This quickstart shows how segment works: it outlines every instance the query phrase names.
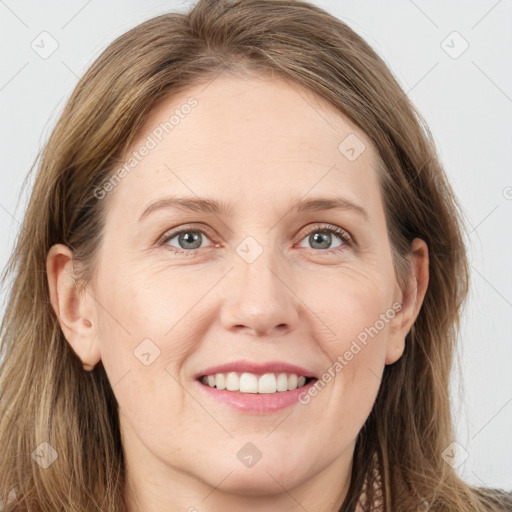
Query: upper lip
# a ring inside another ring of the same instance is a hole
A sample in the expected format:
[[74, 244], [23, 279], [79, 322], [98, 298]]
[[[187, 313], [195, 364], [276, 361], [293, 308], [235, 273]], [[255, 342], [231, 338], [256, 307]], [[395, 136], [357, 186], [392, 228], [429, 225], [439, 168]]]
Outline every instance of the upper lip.
[[281, 361], [273, 361], [264, 363], [260, 363], [243, 360], [226, 363], [208, 368], [196, 373], [194, 377], [196, 379], [206, 375], [212, 375], [217, 373], [238, 372], [245, 372], [257, 374], [274, 373], [282, 373], [297, 374], [298, 376], [311, 377], [315, 377], [314, 372], [311, 371], [299, 366]]

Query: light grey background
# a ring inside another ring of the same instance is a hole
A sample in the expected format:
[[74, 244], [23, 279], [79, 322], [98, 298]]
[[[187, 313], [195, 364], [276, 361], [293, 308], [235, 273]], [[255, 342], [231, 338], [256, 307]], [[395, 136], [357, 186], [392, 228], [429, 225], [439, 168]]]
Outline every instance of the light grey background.
[[[460, 474], [470, 483], [512, 489], [512, 274], [510, 267], [512, 252], [512, 67], [512, 0], [451, 1], [392, 0], [387, 2], [352, 0], [317, 0], [313, 2], [342, 19], [367, 40], [387, 62], [405, 90], [427, 120], [434, 136], [449, 178], [465, 210], [469, 224], [472, 289], [462, 328], [460, 354], [461, 380], [454, 374], [452, 391], [457, 432], [456, 463]], [[106, 45], [123, 32], [152, 16], [175, 9], [186, 10], [191, 2], [144, 0], [48, 0], [44, 2], [21, 0], [0, 0], [0, 38], [1, 56], [0, 79], [0, 231], [4, 242], [0, 246], [0, 268], [4, 266], [13, 244], [26, 204], [26, 194], [18, 201], [22, 182], [78, 79]], [[6, 290], [0, 290], [0, 298], [5, 304]], [[59, 47], [50, 55], [52, 44]]]

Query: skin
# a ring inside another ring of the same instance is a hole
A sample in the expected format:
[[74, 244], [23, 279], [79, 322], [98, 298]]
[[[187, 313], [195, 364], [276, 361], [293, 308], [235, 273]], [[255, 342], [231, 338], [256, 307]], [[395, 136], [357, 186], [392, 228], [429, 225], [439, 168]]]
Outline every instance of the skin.
[[[138, 149], [154, 129], [192, 96], [199, 104], [102, 200], [109, 206], [97, 273], [84, 294], [78, 294], [71, 276], [73, 269], [72, 253], [60, 243], [49, 250], [47, 268], [51, 299], [68, 343], [86, 366], [102, 361], [118, 401], [128, 480], [126, 495], [128, 510], [269, 511], [337, 510], [346, 496], [356, 438], [374, 404], [384, 366], [396, 362], [404, 351], [404, 339], [418, 315], [428, 284], [428, 249], [422, 240], [414, 239], [408, 287], [401, 291], [395, 278], [382, 199], [376, 172], [378, 153], [366, 135], [345, 117], [311, 93], [280, 79], [265, 77], [243, 78], [225, 74], [206, 85], [199, 85], [162, 102], [154, 110], [131, 149]], [[279, 360], [298, 364], [321, 376], [365, 328], [371, 326], [397, 302], [402, 308], [307, 405], [298, 404], [270, 414], [244, 414], [203, 396], [193, 377], [197, 371], [229, 361], [248, 359], [261, 362]], [[139, 218], [149, 204], [170, 194], [205, 197], [233, 204], [231, 215], [218, 215], [171, 208], [156, 210], [139, 222]], [[368, 220], [350, 209], [296, 213], [289, 208], [295, 199], [346, 196], [367, 210]], [[177, 236], [159, 247], [156, 243], [167, 231], [184, 226], [202, 238], [201, 248], [193, 255], [170, 250], [192, 251]], [[341, 141], [354, 132], [367, 148], [355, 161], [350, 161], [337, 149]], [[357, 244], [351, 247], [333, 233], [330, 243], [315, 242], [326, 223], [344, 228]], [[159, 348], [159, 356], [147, 367], [133, 354], [137, 346], [147, 337]], [[238, 255], [237, 246], [250, 235], [262, 252], [251, 264]], [[253, 467], [244, 466], [236, 455], [250, 441], [263, 455]], [[205, 235], [193, 230], [205, 228]]]

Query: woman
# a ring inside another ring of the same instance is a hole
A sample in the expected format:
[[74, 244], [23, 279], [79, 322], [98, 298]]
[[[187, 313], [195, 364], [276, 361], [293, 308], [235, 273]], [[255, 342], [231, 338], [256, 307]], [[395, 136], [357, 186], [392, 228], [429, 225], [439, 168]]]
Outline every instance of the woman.
[[474, 488], [460, 480], [446, 455], [453, 441], [448, 385], [460, 311], [468, 289], [468, 269], [458, 205], [437, 157], [428, 129], [381, 59], [345, 24], [313, 5], [287, 0], [199, 1], [190, 14], [166, 14], [142, 23], [113, 42], [80, 80], [45, 148], [24, 223], [8, 269], [15, 279], [2, 328], [0, 440], [4, 449], [0, 472], [3, 510], [24, 511], [275, 510], [510, 511], [512, 498], [501, 491]]

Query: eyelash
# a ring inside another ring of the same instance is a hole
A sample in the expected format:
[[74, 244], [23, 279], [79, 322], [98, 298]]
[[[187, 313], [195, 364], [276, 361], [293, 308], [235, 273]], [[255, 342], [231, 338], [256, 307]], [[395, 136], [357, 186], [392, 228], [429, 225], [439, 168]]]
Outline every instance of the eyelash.
[[[351, 248], [355, 247], [355, 243], [351, 236], [343, 229], [331, 224], [325, 224], [321, 225], [317, 225], [302, 236], [301, 241], [316, 231], [321, 232], [333, 233], [341, 239], [344, 244], [333, 249], [321, 250], [312, 249], [324, 255], [344, 251], [347, 246]], [[197, 232], [207, 236], [209, 238], [211, 238], [206, 230], [199, 228], [190, 227], [164, 234], [161, 239], [157, 242], [157, 246], [161, 246], [181, 233], [192, 232]], [[168, 250], [177, 254], [195, 255], [199, 251], [205, 248], [200, 248], [188, 250], [182, 250], [172, 246], [167, 246]]]

